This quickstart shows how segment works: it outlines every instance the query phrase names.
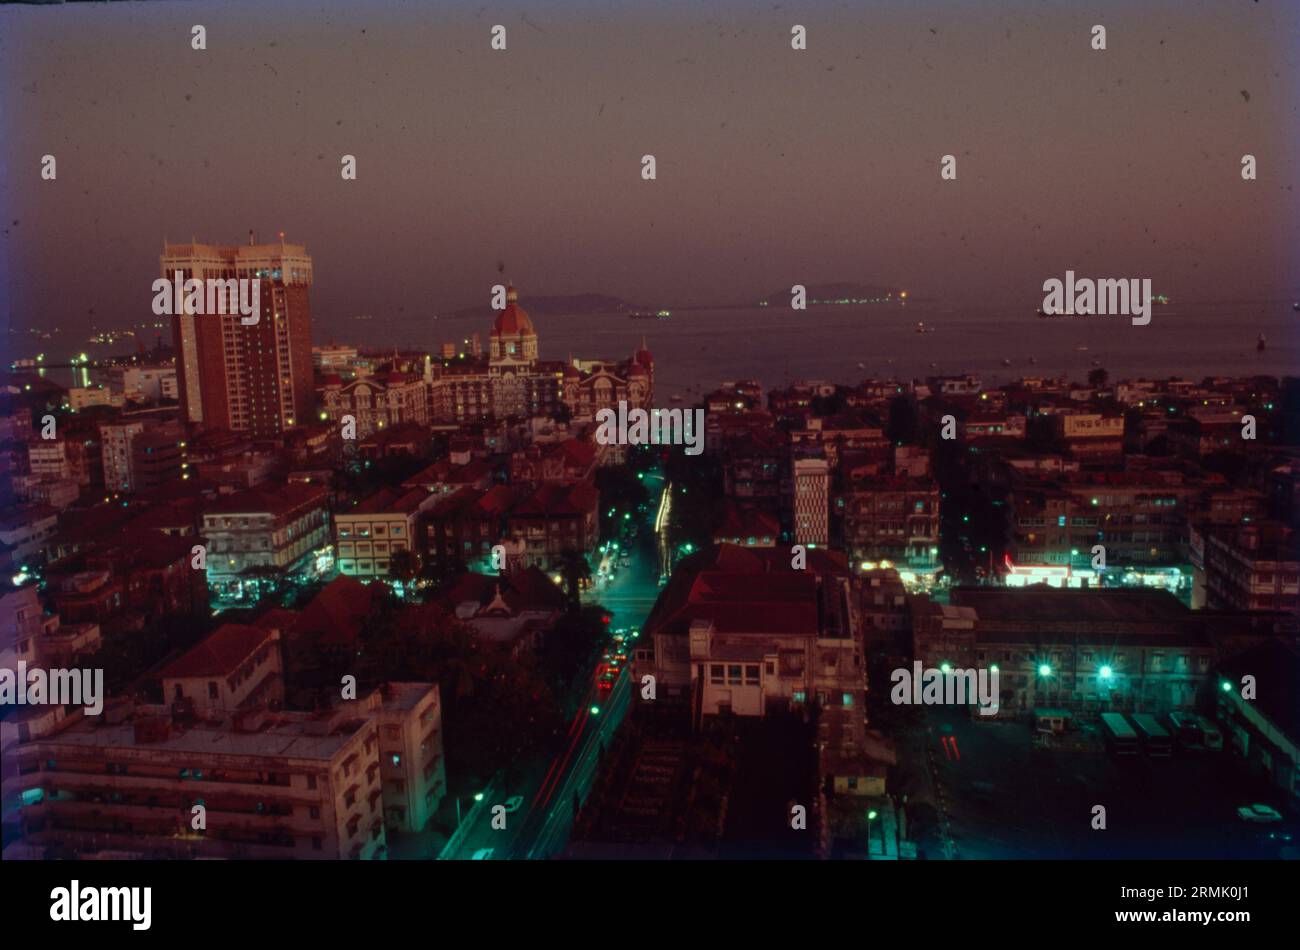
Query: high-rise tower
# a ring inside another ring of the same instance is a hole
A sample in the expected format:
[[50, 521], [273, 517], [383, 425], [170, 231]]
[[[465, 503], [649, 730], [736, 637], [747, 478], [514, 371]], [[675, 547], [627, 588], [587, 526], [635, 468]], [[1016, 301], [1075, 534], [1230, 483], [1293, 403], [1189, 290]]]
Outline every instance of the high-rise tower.
[[309, 290], [312, 280], [312, 262], [304, 246], [284, 243], [257, 244], [251, 231], [248, 245], [166, 244], [160, 262], [162, 276], [170, 282], [179, 271], [182, 279], [260, 279], [260, 318], [253, 324], [242, 323], [240, 314], [177, 314], [172, 319], [182, 416], [190, 424], [227, 429], [257, 437], [270, 437], [307, 420], [314, 407]]

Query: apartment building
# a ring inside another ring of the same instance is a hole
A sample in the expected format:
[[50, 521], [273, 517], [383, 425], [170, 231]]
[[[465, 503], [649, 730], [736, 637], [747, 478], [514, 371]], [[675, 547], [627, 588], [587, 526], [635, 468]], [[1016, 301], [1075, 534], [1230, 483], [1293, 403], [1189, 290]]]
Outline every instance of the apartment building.
[[221, 589], [238, 585], [240, 573], [253, 566], [286, 571], [316, 549], [330, 544], [327, 488], [303, 484], [288, 484], [274, 489], [251, 489], [220, 497], [205, 507], [202, 517], [202, 536], [207, 539], [207, 570], [210, 587]]
[[446, 794], [437, 685], [399, 682], [321, 712], [272, 712], [258, 705], [217, 720], [196, 719], [185, 707], [138, 706], [115, 700], [99, 718], [75, 714], [26, 723], [16, 753], [23, 837], [29, 845], [51, 849], [46, 854], [85, 855], [110, 849], [147, 857], [202, 857], [284, 859], [383, 859], [388, 853], [387, 829], [420, 830]]
[[333, 519], [336, 557], [340, 571], [353, 577], [388, 577], [391, 556], [399, 551], [415, 551], [418, 543], [418, 526], [421, 513], [432, 507], [439, 497], [418, 488], [405, 491], [386, 487], [354, 507], [336, 512]]

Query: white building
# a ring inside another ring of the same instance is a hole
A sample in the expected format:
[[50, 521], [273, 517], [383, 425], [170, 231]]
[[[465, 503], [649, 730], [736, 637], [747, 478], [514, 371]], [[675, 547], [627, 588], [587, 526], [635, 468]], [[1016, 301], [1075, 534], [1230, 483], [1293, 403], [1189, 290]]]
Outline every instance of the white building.
[[829, 468], [825, 458], [796, 459], [794, 466], [794, 487], [795, 539], [797, 543], [825, 546], [829, 539]]

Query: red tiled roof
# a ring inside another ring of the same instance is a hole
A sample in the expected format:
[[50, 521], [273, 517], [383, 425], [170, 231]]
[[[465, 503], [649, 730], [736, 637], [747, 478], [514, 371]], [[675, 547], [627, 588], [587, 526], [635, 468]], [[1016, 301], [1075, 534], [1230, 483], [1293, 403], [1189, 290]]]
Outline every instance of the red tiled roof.
[[254, 488], [219, 497], [205, 506], [204, 515], [222, 514], [269, 513], [275, 515], [287, 513], [297, 508], [319, 503], [323, 506], [328, 493], [325, 487], [296, 483], [270, 488]]
[[271, 637], [267, 630], [258, 627], [238, 624], [225, 624], [180, 657], [165, 666], [158, 675], [164, 679], [227, 676], [236, 670]]
[[302, 611], [293, 629], [294, 636], [315, 635], [321, 645], [348, 646], [354, 643], [371, 608], [375, 591], [373, 587], [342, 574], [325, 586]]
[[809, 551], [806, 570], [792, 571], [788, 549], [756, 549], [721, 543], [682, 560], [644, 625], [647, 633], [687, 634], [691, 620], [711, 620], [720, 633], [749, 633], [773, 635], [815, 635], [819, 630], [818, 575], [822, 573], [841, 574], [847, 569], [843, 555], [819, 549]]

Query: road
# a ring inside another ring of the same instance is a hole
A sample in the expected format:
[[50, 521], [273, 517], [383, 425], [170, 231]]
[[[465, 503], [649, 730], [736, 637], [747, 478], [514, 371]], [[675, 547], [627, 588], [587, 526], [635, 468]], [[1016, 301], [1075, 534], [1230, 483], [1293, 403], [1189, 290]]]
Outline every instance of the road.
[[[630, 704], [634, 687], [626, 664], [609, 692], [598, 689], [599, 669], [591, 671], [583, 704], [570, 724], [562, 752], [550, 759], [524, 766], [524, 777], [515, 788], [490, 787], [484, 801], [466, 814], [464, 834], [443, 852], [441, 859], [469, 859], [490, 849], [490, 859], [541, 859], [563, 851], [573, 824], [575, 798], [584, 801], [592, 786], [604, 751], [609, 749]], [[623, 543], [630, 549], [630, 562], [611, 579], [600, 579], [583, 599], [603, 605], [612, 615], [610, 629], [640, 630], [658, 595], [659, 562], [653, 530], [654, 505], [647, 519], [640, 520], [639, 536]], [[505, 815], [505, 828], [493, 827], [492, 805], [504, 805], [513, 795], [524, 798], [517, 811]]]

